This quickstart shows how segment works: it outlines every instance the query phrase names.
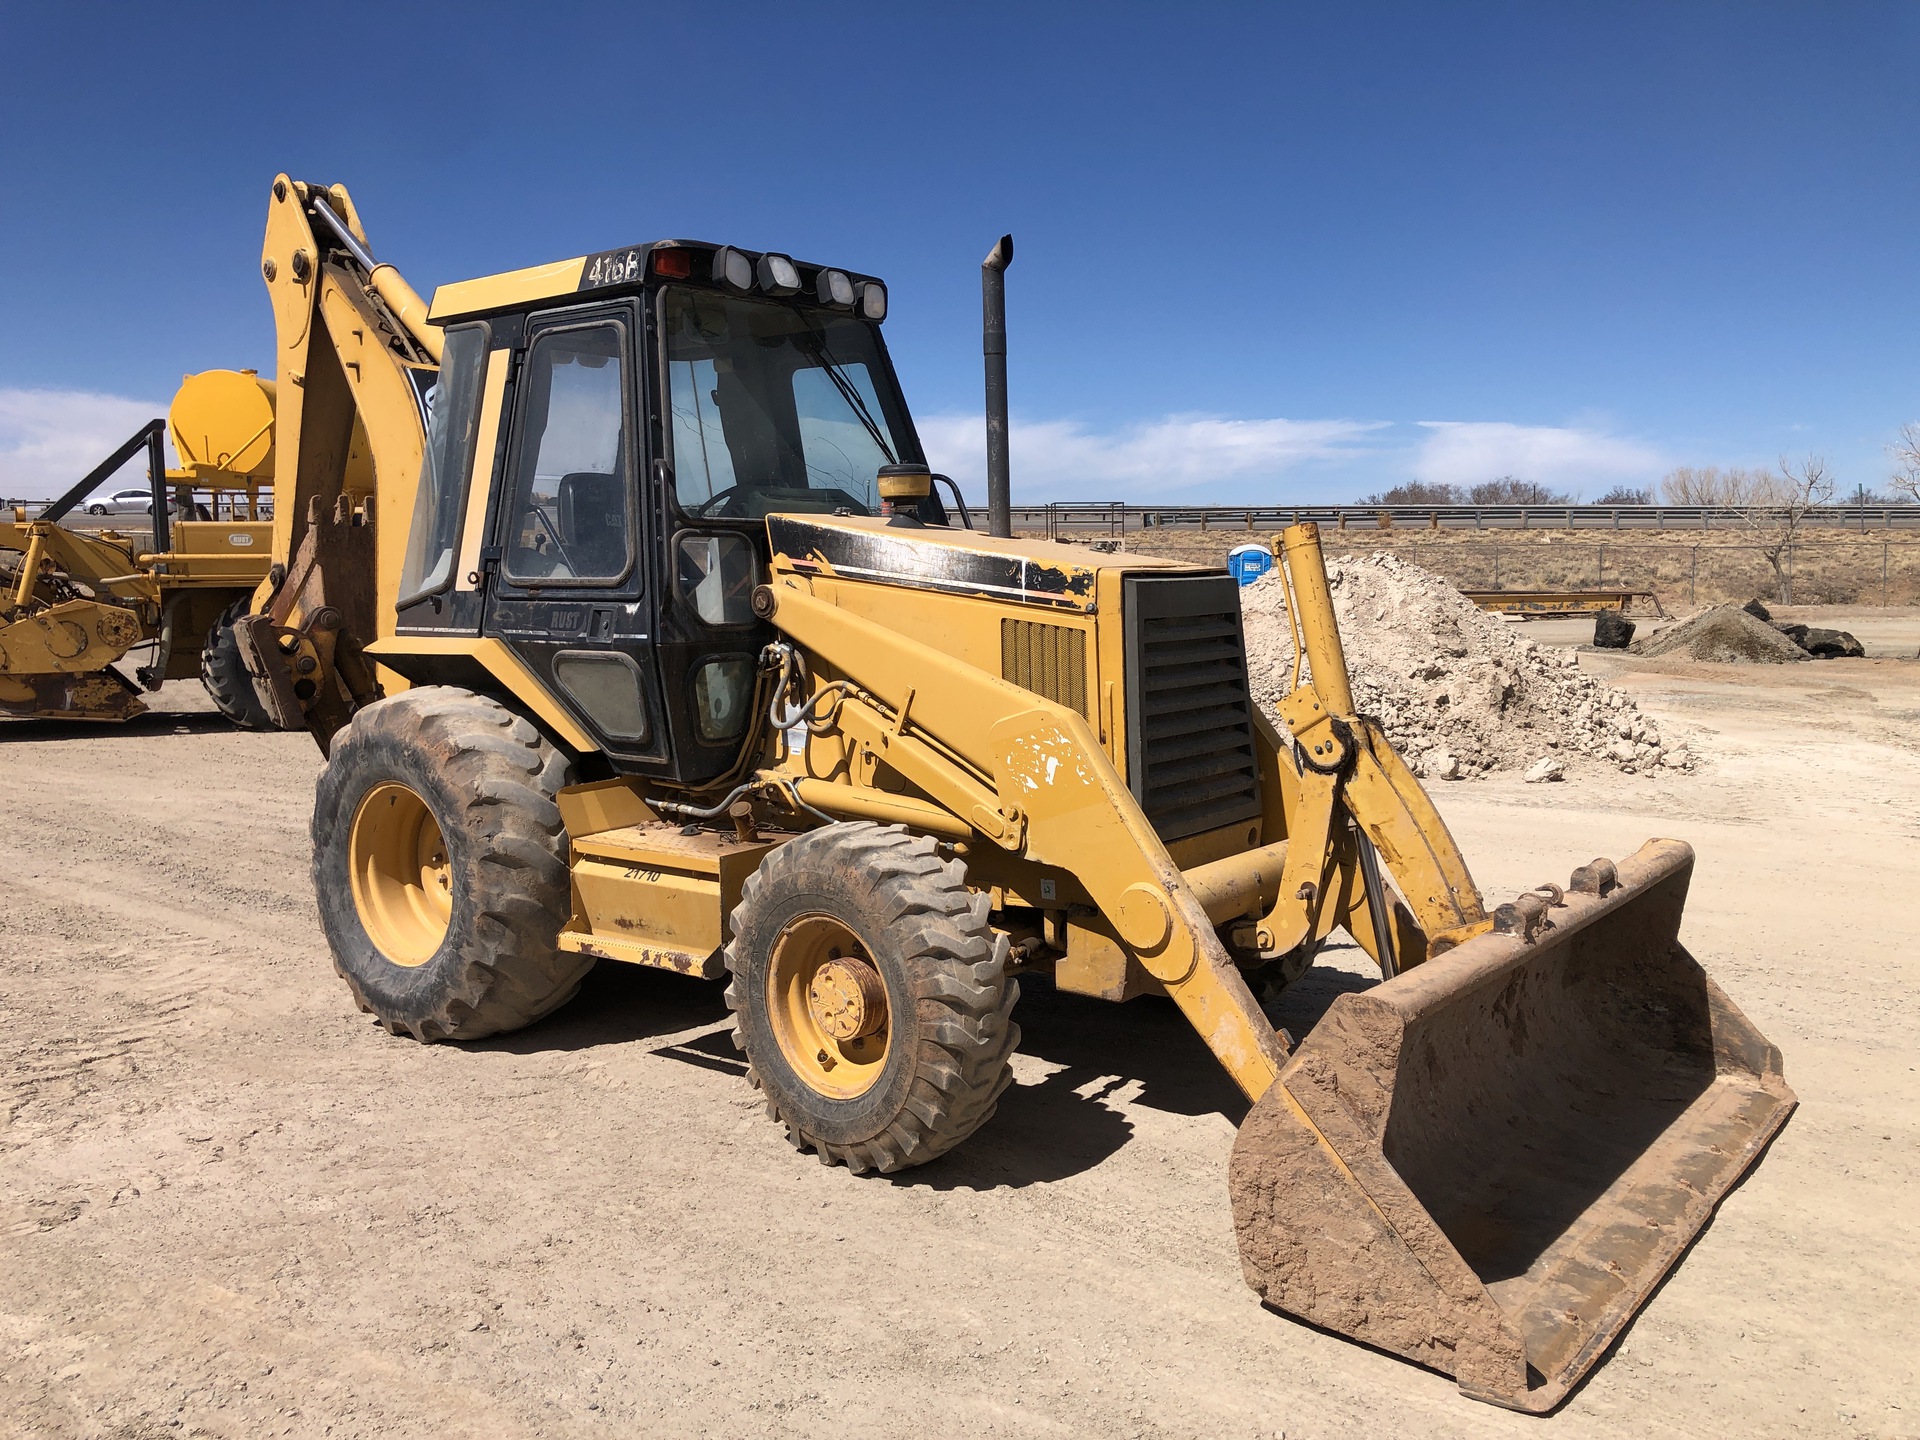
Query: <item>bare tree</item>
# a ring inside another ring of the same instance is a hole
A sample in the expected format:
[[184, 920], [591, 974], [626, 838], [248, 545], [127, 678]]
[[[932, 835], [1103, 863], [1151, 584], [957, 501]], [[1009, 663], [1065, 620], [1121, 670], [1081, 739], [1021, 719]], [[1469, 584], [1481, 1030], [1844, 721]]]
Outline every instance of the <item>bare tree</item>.
[[1483, 505], [1550, 505], [1571, 503], [1573, 498], [1569, 493], [1552, 489], [1537, 482], [1524, 480], [1509, 475], [1471, 485], [1467, 497], [1471, 503]]
[[1742, 520], [1760, 537], [1759, 549], [1774, 572], [1777, 598], [1781, 604], [1793, 604], [1791, 564], [1793, 544], [1805, 526], [1810, 511], [1832, 502], [1836, 482], [1824, 458], [1811, 455], [1796, 463], [1782, 456], [1778, 473], [1755, 472], [1745, 504], [1739, 508]]
[[1920, 503], [1920, 422], [1911, 422], [1902, 426], [1897, 441], [1888, 447], [1896, 467], [1890, 479], [1892, 491], [1905, 502]]
[[1364, 496], [1359, 503], [1367, 505], [1425, 505], [1448, 506], [1463, 503], [1463, 496], [1459, 488], [1450, 484], [1415, 480], [1401, 483], [1389, 489]]
[[1660, 490], [1666, 504], [1737, 510], [1762, 502], [1774, 492], [1776, 478], [1764, 469], [1752, 470], [1735, 467], [1676, 467], [1661, 480]]
[[1597, 506], [1606, 505], [1649, 506], [1655, 502], [1651, 488], [1617, 483], [1604, 494], [1589, 503]]

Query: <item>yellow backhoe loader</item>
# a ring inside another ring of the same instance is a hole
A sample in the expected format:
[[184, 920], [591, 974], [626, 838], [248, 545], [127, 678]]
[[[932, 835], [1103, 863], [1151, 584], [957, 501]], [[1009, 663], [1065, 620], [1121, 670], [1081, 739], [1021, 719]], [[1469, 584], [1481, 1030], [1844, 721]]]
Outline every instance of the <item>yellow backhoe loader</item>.
[[[221, 712], [242, 728], [261, 728], [269, 723], [244, 671], [232, 626], [269, 572], [271, 527], [262, 517], [261, 494], [272, 490], [274, 386], [250, 372], [215, 370], [185, 377], [164, 421], [151, 420], [76, 485], [30, 521], [22, 508], [0, 524], [0, 715], [44, 719], [126, 720], [146, 711], [140, 692], [198, 674]], [[104, 506], [87, 502], [101, 484], [144, 449], [150, 471], [145, 518], [151, 539], [108, 529], [91, 533], [60, 522], [84, 507], [105, 514]], [[131, 681], [115, 665], [140, 646], [152, 650]], [[165, 465], [162, 433], [170, 433], [182, 465], [171, 469]]]
[[[1453, 1375], [1467, 1395], [1527, 1411], [1551, 1409], [1598, 1359], [1794, 1108], [1777, 1053], [1715, 986], [1677, 939], [1693, 853], [1665, 839], [1488, 911], [1440, 815], [1351, 693], [1315, 529], [1296, 525], [1278, 547], [1307, 664], [1272, 722], [1250, 701], [1236, 583], [1218, 569], [983, 534], [930, 474], [881, 338], [888, 293], [877, 277], [726, 245], [666, 240], [440, 287], [430, 307], [373, 255], [345, 189], [274, 181], [262, 261], [281, 344], [275, 579], [239, 628], [258, 693], [281, 725], [309, 727], [327, 756], [312, 820], [316, 895], [336, 966], [358, 1002], [396, 1035], [459, 1041], [529, 1024], [565, 1002], [598, 960], [722, 978], [751, 1081], [795, 1145], [857, 1172], [893, 1172], [939, 1157], [987, 1123], [1010, 1077], [1020, 976], [1107, 1001], [1169, 996], [1252, 1102], [1229, 1163], [1231, 1202], [1249, 1283], [1272, 1307]], [[1338, 928], [1379, 964], [1380, 984], [1340, 998], [1296, 1047], [1254, 996], [1298, 976]], [[344, 467], [355, 420], [365, 426], [372, 474], [356, 485]]]

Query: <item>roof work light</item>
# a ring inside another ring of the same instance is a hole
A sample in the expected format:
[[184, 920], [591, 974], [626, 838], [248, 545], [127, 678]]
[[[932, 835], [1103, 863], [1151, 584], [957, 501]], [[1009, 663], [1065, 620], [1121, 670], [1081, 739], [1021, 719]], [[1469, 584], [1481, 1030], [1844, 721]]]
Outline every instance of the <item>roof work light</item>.
[[801, 287], [799, 273], [791, 259], [783, 255], [769, 253], [762, 256], [755, 267], [757, 285], [760, 290], [771, 295], [784, 297], [798, 293]]
[[816, 295], [820, 303], [842, 309], [851, 309], [855, 299], [854, 285], [850, 277], [840, 270], [824, 269], [819, 274], [816, 284]]
[[754, 266], [744, 253], [730, 247], [723, 247], [715, 252], [712, 269], [712, 279], [738, 291], [749, 291], [754, 285]]

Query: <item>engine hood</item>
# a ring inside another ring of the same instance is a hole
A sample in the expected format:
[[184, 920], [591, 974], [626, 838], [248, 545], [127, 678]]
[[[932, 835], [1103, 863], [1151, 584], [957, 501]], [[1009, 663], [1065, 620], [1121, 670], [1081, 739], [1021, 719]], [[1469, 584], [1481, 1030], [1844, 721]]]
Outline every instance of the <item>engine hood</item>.
[[773, 515], [766, 520], [775, 567], [801, 574], [947, 592], [1089, 614], [1096, 609], [1097, 576], [1103, 571], [1206, 573], [1219, 569], [1152, 557], [1094, 551], [1086, 547], [1039, 540], [997, 538], [966, 529], [900, 526], [884, 518], [806, 515]]

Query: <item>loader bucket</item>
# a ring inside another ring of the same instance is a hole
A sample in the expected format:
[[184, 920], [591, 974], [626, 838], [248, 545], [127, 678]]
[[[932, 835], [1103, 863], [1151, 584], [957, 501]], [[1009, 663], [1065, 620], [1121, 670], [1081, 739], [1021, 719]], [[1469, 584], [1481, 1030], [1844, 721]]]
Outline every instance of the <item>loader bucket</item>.
[[1677, 940], [1693, 857], [1685, 843], [1655, 840], [1615, 868], [1600, 860], [1576, 873], [1574, 890], [1539, 929], [1506, 906], [1498, 913], [1520, 933], [1487, 933], [1368, 991], [1339, 997], [1246, 1118], [1232, 1152], [1229, 1185], [1246, 1278], [1265, 1301], [1283, 1312], [1453, 1375], [1466, 1395], [1535, 1414], [1553, 1409], [1608, 1348], [1796, 1106], [1777, 1052], [1718, 989]]

